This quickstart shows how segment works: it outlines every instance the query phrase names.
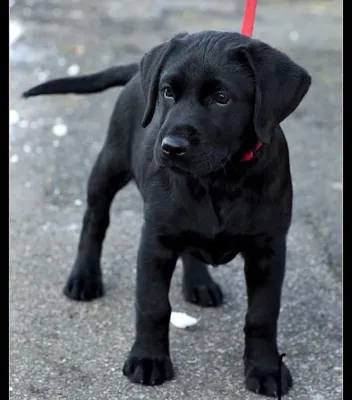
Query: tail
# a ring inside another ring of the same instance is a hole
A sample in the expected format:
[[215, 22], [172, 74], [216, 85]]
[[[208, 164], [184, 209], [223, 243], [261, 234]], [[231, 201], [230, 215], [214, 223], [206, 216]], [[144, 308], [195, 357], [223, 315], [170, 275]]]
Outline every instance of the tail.
[[110, 68], [94, 74], [75, 77], [60, 78], [48, 81], [32, 88], [22, 94], [24, 98], [41, 95], [60, 94], [66, 94], [71, 93], [76, 94], [93, 93], [100, 92], [112, 87], [122, 86], [129, 82], [134, 75], [139, 71], [139, 63], [133, 63], [131, 64], [118, 66]]

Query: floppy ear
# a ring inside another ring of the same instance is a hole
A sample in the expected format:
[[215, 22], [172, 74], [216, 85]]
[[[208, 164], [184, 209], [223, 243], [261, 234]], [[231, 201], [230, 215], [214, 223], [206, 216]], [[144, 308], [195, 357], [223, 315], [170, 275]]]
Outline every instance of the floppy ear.
[[281, 52], [262, 42], [254, 40], [253, 40], [239, 49], [245, 57], [252, 70], [255, 81], [255, 104], [253, 121], [255, 130], [259, 140], [269, 144], [272, 130], [289, 116], [298, 106], [307, 92], [311, 84], [311, 78], [307, 71], [291, 60], [288, 56]]
[[160, 74], [165, 61], [173, 48], [176, 39], [179, 39], [187, 35], [187, 33], [180, 33], [172, 38], [171, 40], [155, 47], [143, 56], [140, 65], [141, 81], [146, 100], [146, 106], [142, 122], [142, 127], [144, 128], [149, 125], [153, 117], [158, 94], [158, 87]]

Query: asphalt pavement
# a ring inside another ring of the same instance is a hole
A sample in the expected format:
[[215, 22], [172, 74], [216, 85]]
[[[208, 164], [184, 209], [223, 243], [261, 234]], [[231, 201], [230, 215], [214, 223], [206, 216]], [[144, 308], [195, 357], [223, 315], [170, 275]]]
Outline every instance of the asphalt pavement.
[[[10, 181], [10, 398], [14, 400], [137, 400], [141, 399], [160, 400], [253, 400], [262, 398], [245, 390], [243, 379], [243, 332], [246, 298], [242, 263], [239, 259], [212, 272], [225, 293], [225, 305], [218, 309], [202, 309], [183, 301], [179, 267], [173, 279], [170, 297], [173, 309], [201, 319], [189, 331], [171, 327], [171, 350], [176, 372], [176, 379], [159, 387], [146, 387], [131, 384], [120, 371], [134, 339], [134, 296], [136, 256], [142, 218], [142, 203], [133, 183], [118, 194], [112, 207], [111, 222], [104, 248], [102, 262], [106, 291], [104, 298], [85, 304], [70, 301], [61, 294], [75, 255], [85, 202], [85, 192], [88, 175], [105, 136], [110, 116], [119, 88], [89, 96], [56, 96], [21, 100], [21, 92], [41, 81], [70, 74], [94, 72], [114, 64], [139, 60], [143, 53], [179, 31], [196, 31], [204, 29], [240, 30], [244, 1], [216, 0], [135, 0], [14, 0], [10, 6]], [[342, 232], [342, 13], [340, 1], [279, 1], [259, 0], [254, 36], [286, 52], [311, 73], [313, 80], [311, 89], [298, 110], [283, 123], [290, 150], [292, 174], [294, 185], [294, 216], [288, 240], [287, 271], [283, 291], [278, 340], [294, 378], [294, 386], [286, 400], [342, 400], [342, 290], [341, 283]]]

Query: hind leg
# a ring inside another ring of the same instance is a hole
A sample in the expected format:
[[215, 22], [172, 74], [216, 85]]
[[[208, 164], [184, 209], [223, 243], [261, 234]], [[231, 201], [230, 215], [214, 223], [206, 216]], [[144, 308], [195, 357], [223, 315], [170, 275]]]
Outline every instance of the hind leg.
[[130, 181], [131, 175], [114, 151], [107, 146], [104, 146], [95, 163], [88, 182], [87, 197], [87, 207], [84, 215], [82, 228], [79, 242], [78, 251], [75, 262], [63, 291], [66, 296], [74, 300], [87, 301], [100, 297], [104, 294], [100, 261], [103, 242], [109, 223], [109, 213], [111, 204], [116, 193]]
[[223, 294], [218, 284], [212, 278], [208, 270], [208, 266], [188, 253], [182, 254], [183, 268], [183, 293], [186, 301], [205, 307], [216, 307], [221, 305], [223, 300]]

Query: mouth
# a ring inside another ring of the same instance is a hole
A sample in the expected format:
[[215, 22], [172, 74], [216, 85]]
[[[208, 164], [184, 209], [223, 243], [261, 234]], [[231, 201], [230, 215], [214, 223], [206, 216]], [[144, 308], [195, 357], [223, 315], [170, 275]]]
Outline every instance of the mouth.
[[164, 169], [168, 169], [175, 173], [182, 175], [190, 175], [190, 173], [187, 169], [182, 167], [178, 165], [176, 165], [175, 161], [163, 156], [156, 156], [154, 157], [156, 162], [159, 167]]
[[191, 175], [190, 172], [178, 167], [174, 165], [166, 167], [168, 168], [174, 172], [181, 175]]
[[186, 165], [188, 164], [187, 160], [180, 160], [176, 158], [178, 157], [171, 158], [163, 155], [158, 152], [154, 152], [154, 156], [157, 166], [164, 169], [166, 168], [175, 173], [179, 175], [188, 176], [208, 175], [208, 174], [216, 172], [220, 169], [225, 167], [229, 160], [227, 156], [223, 157], [219, 160], [215, 160], [218, 162], [210, 162], [210, 159], [208, 162], [204, 162], [204, 160], [193, 160], [192, 165]]

